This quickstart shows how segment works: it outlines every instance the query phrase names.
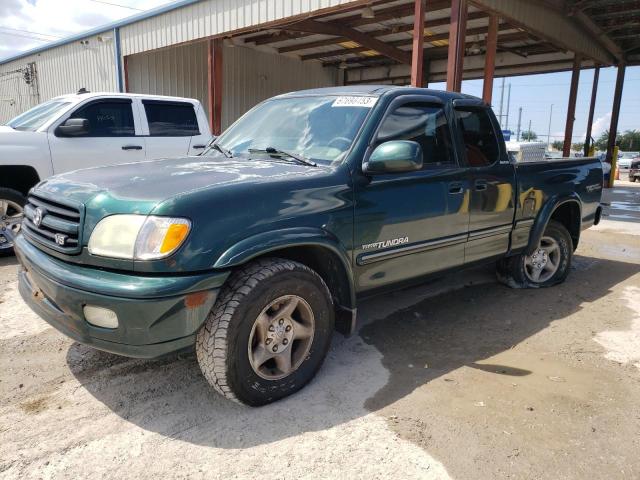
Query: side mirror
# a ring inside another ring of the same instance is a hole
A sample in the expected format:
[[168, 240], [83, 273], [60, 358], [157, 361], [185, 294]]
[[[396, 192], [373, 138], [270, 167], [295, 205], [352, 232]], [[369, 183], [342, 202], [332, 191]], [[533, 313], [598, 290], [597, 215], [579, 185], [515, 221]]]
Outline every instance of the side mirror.
[[423, 156], [421, 147], [416, 141], [399, 140], [394, 141], [389, 141], [381, 144], [373, 151], [368, 160], [363, 166], [363, 170], [365, 174], [373, 174], [396, 173], [415, 171], [422, 169], [423, 165]]
[[59, 136], [78, 136], [85, 135], [89, 133], [89, 120], [82, 118], [71, 118], [73, 119], [68, 119], [61, 125], [57, 128], [55, 133]]

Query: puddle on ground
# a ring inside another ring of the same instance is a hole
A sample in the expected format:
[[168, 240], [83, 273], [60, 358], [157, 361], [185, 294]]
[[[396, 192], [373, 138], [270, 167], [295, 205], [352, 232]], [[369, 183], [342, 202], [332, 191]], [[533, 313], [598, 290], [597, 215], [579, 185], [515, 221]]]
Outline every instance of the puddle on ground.
[[640, 211], [640, 205], [635, 203], [629, 202], [616, 201], [612, 201], [609, 206], [612, 208], [617, 209], [633, 211]]

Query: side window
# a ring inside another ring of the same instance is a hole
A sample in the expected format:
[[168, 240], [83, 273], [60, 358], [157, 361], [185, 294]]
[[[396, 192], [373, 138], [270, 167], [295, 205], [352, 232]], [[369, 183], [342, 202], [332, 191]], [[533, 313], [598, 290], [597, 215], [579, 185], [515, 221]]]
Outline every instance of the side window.
[[466, 154], [467, 162], [471, 167], [480, 167], [492, 165], [498, 161], [500, 156], [500, 151], [498, 142], [488, 111], [483, 108], [456, 108], [456, 119], [464, 144]]
[[192, 136], [200, 134], [193, 104], [189, 103], [174, 103], [158, 101], [143, 101], [151, 136]]
[[69, 118], [83, 118], [88, 120], [89, 124], [89, 133], [84, 136], [95, 137], [110, 137], [135, 136], [134, 121], [131, 102], [127, 102], [106, 100], [94, 102], [75, 111]]
[[443, 109], [432, 105], [420, 103], [407, 103], [397, 107], [385, 117], [378, 133], [377, 144], [391, 140], [410, 140], [415, 141], [421, 145], [423, 154], [424, 169], [428, 166], [450, 164], [454, 163], [450, 130]]

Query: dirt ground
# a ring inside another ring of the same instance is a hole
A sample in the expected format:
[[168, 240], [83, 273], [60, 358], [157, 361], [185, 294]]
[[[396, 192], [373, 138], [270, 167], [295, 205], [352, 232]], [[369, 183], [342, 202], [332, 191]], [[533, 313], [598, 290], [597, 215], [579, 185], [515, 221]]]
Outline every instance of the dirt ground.
[[67, 339], [38, 318], [22, 303], [16, 290], [16, 260], [0, 258], [0, 478], [137, 478], [270, 478], [571, 479], [640, 479], [640, 185], [623, 182], [604, 199], [610, 205], [602, 224], [584, 233], [567, 283], [550, 289], [512, 290], [497, 284], [491, 268], [468, 271], [426, 285], [367, 301], [360, 309], [360, 333], [347, 339], [337, 334], [328, 358], [316, 380], [298, 394], [276, 404], [257, 409], [241, 407], [219, 398], [202, 378], [193, 354], [152, 361], [134, 360], [95, 351]]

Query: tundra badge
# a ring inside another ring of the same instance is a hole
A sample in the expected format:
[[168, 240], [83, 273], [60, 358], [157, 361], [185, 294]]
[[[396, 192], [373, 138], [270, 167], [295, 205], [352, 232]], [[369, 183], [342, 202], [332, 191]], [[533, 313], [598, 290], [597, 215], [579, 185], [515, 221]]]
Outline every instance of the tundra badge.
[[408, 243], [408, 237], [401, 237], [385, 241], [381, 241], [362, 245], [362, 250], [378, 249], [401, 245], [407, 243]]

